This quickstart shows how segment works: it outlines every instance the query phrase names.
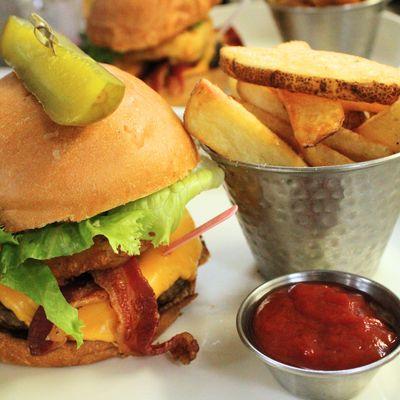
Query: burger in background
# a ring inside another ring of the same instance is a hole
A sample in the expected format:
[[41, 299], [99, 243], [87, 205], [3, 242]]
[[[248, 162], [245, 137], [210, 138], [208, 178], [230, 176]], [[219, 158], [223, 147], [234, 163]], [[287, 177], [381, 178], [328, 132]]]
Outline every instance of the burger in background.
[[170, 104], [178, 106], [185, 104], [195, 83], [203, 76], [224, 89], [228, 87], [228, 79], [218, 67], [220, 48], [225, 45], [240, 45], [242, 42], [233, 27], [220, 34], [208, 16], [210, 9], [220, 0], [194, 0], [189, 2], [184, 0], [143, 1], [139, 0], [118, 0], [111, 2], [107, 0], [92, 0], [86, 4], [87, 30], [83, 38], [82, 49], [96, 60], [113, 64], [142, 79], [165, 98]]

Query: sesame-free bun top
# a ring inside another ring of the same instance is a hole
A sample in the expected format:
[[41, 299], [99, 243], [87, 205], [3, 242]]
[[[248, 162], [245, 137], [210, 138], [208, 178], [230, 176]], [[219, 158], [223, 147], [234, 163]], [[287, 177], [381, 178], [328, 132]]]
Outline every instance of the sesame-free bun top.
[[177, 35], [192, 25], [206, 17], [211, 7], [221, 0], [112, 0], [93, 0], [87, 21], [87, 33], [91, 41], [96, 45], [110, 48], [119, 52], [124, 52], [144, 49], [156, 46], [165, 41]]
[[57, 221], [79, 221], [148, 195], [172, 184], [187, 175], [197, 164], [198, 156], [195, 146], [169, 105], [154, 91], [140, 80], [114, 67], [105, 67], [125, 83], [126, 89], [124, 99], [116, 111], [104, 120], [85, 127], [68, 127], [58, 125], [50, 120], [37, 100], [27, 92], [13, 72], [0, 80], [0, 226], [4, 226], [7, 231], [14, 232], [41, 227]]

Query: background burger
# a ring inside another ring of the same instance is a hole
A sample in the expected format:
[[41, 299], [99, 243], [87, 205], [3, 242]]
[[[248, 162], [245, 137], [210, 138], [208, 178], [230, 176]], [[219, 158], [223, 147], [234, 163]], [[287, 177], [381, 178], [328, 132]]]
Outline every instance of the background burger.
[[187, 100], [194, 85], [201, 77], [205, 77], [222, 88], [226, 88], [228, 79], [218, 67], [220, 50], [223, 45], [242, 45], [241, 40], [232, 28], [220, 35], [208, 16], [211, 7], [219, 2], [219, 0], [164, 0], [160, 1], [124, 0], [111, 1], [107, 0], [91, 0], [88, 9], [87, 32], [81, 48], [98, 61], [112, 63], [142, 79], [163, 96], [171, 105], [184, 105]]
[[224, 175], [218, 167], [208, 164], [197, 165], [199, 160], [195, 146], [170, 108], [160, 96], [138, 79], [114, 67], [106, 67], [126, 85], [124, 98], [116, 111], [102, 121], [83, 127], [60, 126], [51, 121], [36, 98], [27, 92], [19, 79], [13, 73], [0, 80], [0, 225], [0, 321], [0, 358], [1, 362], [38, 366], [65, 366], [91, 363], [114, 356], [153, 355], [169, 352], [184, 363], [190, 362], [196, 355], [199, 345], [189, 333], [180, 334], [165, 343], [154, 345], [153, 340], [176, 319], [181, 309], [194, 298], [197, 267], [205, 260], [207, 253], [200, 239], [193, 239], [167, 256], [163, 255], [163, 245], [194, 229], [194, 224], [184, 205], [202, 191], [220, 185]]

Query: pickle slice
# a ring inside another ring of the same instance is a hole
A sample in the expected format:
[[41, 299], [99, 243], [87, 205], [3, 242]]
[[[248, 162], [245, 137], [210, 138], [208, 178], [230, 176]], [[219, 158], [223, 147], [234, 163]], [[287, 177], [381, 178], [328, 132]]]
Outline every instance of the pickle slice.
[[[45, 111], [52, 120], [61, 125], [84, 126], [98, 121], [110, 115], [121, 103], [125, 89], [125, 84], [118, 79], [84, 53], [63, 35], [53, 32], [42, 19], [41, 28], [48, 31], [35, 30], [34, 25], [28, 21], [11, 15], [5, 26], [0, 41], [0, 53], [8, 65], [12, 67], [25, 86], [38, 100], [42, 104]], [[51, 40], [44, 33], [51, 33]]]

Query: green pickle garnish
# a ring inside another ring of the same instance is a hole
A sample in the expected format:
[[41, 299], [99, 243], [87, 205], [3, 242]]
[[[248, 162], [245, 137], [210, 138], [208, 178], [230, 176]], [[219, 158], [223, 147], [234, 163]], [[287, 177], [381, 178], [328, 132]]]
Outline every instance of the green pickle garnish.
[[87, 55], [68, 39], [64, 36], [56, 32], [42, 19], [33, 13], [32, 22], [13, 16], [9, 17], [0, 38], [0, 54], [8, 65], [13, 68], [25, 86], [40, 102], [48, 116], [55, 122], [61, 125], [85, 126], [103, 119], [114, 112], [122, 101], [125, 90], [125, 84]]

